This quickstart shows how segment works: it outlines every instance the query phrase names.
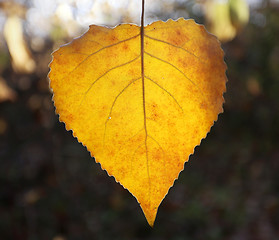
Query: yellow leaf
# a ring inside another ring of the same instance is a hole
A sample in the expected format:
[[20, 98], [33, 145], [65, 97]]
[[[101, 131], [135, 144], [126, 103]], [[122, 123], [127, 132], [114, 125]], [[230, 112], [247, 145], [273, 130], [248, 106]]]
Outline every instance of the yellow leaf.
[[88, 32], [53, 53], [53, 59], [49, 76], [54, 94], [53, 99], [61, 121], [65, 122], [67, 130], [72, 130], [75, 137], [85, 145], [97, 162], [112, 176], [134, 195], [139, 203], [150, 225], [154, 224], [158, 207], [179, 174], [188, 158], [194, 149], [207, 134], [222, 109], [226, 78], [225, 74], [226, 66], [223, 60], [223, 52], [217, 39], [208, 33], [203, 26], [197, 24], [192, 20], [180, 19], [176, 21], [156, 22], [144, 28], [144, 36], [141, 35], [140, 27], [128, 24], [120, 25], [112, 29], [99, 26], [91, 26]]
[[246, 0], [229, 0], [230, 17], [231, 19], [232, 24], [236, 29], [238, 31], [240, 30], [248, 23], [249, 19], [249, 6]]
[[232, 25], [230, 13], [230, 5], [228, 1], [210, 0], [212, 1], [206, 1], [205, 5], [207, 10], [206, 13], [206, 17], [208, 25], [209, 30], [214, 34], [222, 41], [224, 42], [232, 40], [236, 35], [237, 32], [235, 27]]

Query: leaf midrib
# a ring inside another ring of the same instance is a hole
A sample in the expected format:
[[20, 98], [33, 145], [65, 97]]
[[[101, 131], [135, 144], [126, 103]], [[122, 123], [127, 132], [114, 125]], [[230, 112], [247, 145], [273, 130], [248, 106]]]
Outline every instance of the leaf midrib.
[[144, 12], [145, 14], [144, 8], [145, 4], [145, 0], [142, 0], [142, 6], [141, 23], [140, 30], [141, 56], [141, 71], [142, 87], [143, 107], [143, 119], [144, 123], [145, 139], [144, 141], [145, 147], [146, 161], [147, 173], [149, 185], [148, 187], [149, 197], [149, 203], [150, 205], [151, 189], [151, 184], [149, 167], [148, 150], [147, 142], [148, 136], [147, 128], [146, 105], [146, 101], [145, 88], [145, 84], [144, 77], [145, 79], [144, 66], [144, 52], [145, 54], [144, 47]]

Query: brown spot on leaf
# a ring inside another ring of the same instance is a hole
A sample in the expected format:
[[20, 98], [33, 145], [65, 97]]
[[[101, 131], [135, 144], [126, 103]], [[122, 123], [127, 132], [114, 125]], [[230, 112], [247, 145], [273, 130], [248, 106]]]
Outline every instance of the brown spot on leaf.
[[187, 59], [183, 58], [179, 58], [178, 60], [181, 65], [183, 68], [187, 68], [189, 66], [189, 62], [188, 64]]
[[75, 118], [76, 117], [72, 114], [69, 114], [67, 117], [68, 122], [69, 121], [73, 121]]
[[162, 159], [162, 153], [160, 149], [159, 148], [159, 147], [155, 149], [152, 153], [152, 159], [157, 162], [157, 161], [161, 161]]
[[200, 108], [203, 109], [207, 109], [208, 107], [208, 105], [204, 102], [203, 101], [200, 105]]
[[102, 31], [100, 27], [96, 25], [90, 25], [89, 33], [93, 35], [96, 35]]
[[182, 46], [185, 42], [189, 41], [189, 37], [186, 35], [185, 34], [185, 33], [180, 30], [177, 30], [173, 33], [175, 34], [170, 34], [168, 37], [167, 41], [172, 44], [176, 46]]
[[[137, 72], [138, 71], [134, 68], [130, 68], [128, 71], [128, 74], [132, 76], [135, 76]], [[132, 81], [133, 81], [133, 80], [132, 79]]]
[[115, 35], [111, 35], [109, 38], [110, 42], [112, 42], [113, 43], [118, 41], [118, 39]]
[[153, 121], [157, 121], [159, 117], [158, 109], [158, 105], [156, 103], [152, 103], [154, 104], [151, 104], [150, 115], [150, 119], [155, 120]]
[[124, 43], [122, 48], [124, 52], [125, 51], [128, 51], [129, 49], [129, 47], [127, 43]]

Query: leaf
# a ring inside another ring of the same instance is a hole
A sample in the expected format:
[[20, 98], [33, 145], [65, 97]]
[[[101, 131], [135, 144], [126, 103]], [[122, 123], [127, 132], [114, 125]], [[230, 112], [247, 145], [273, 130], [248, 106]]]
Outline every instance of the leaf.
[[[141, 37], [140, 27], [128, 24], [120, 25], [112, 29], [104, 27], [92, 25], [87, 33], [53, 53], [53, 59], [49, 76], [54, 94], [53, 99], [61, 121], [65, 122], [66, 130], [72, 130], [75, 137], [85, 145], [97, 162], [112, 176], [134, 195], [139, 203], [150, 225], [154, 224], [158, 207], [179, 174], [188, 158], [194, 149], [207, 134], [222, 109], [226, 78], [225, 74], [226, 66], [223, 60], [223, 52], [217, 39], [208, 33], [203, 26], [197, 24], [192, 20], [180, 19], [176, 21], [170, 20], [163, 22], [159, 21], [145, 27], [143, 39]], [[141, 48], [141, 40], [143, 40], [143, 48]]]
[[230, 13], [230, 5], [229, 1], [206, 1], [206, 5], [205, 6], [207, 10], [206, 13], [206, 17], [208, 25], [209, 30], [215, 35], [223, 42], [229, 41], [233, 39], [236, 35], [237, 32], [235, 27], [232, 25]]
[[230, 14], [231, 21], [233, 26], [239, 31], [240, 30], [248, 23], [249, 19], [249, 6], [246, 0], [229, 0]]
[[235, 38], [236, 34], [240, 32], [249, 21], [249, 8], [248, 4], [246, 0], [229, 0], [227, 1], [205, 1], [205, 8], [207, 9], [206, 14], [206, 18], [209, 30], [215, 35], [223, 42], [229, 41]]

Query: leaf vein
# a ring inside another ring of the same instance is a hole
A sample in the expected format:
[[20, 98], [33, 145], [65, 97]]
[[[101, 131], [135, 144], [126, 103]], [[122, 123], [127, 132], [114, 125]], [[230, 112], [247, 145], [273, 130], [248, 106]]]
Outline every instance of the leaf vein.
[[78, 54], [82, 55], [89, 56], [89, 54], [81, 52], [72, 52], [68, 53], [71, 55], [72, 54]]
[[129, 41], [139, 36], [141, 34], [138, 34], [130, 38], [123, 40], [116, 42], [118, 43], [108, 45], [104, 47], [103, 47], [96, 51], [90, 54], [83, 60], [79, 63], [78, 64], [75, 68], [68, 73], [67, 76], [71, 74], [77, 69], [91, 57], [105, 49], [115, 46], [121, 43]]
[[178, 71], [189, 81], [196, 87], [200, 90], [197, 84], [190, 79], [190, 78], [186, 76], [186, 74], [174, 65], [169, 62], [166, 61], [151, 54], [147, 52], [144, 52], [151, 57], [156, 59], [169, 65], [176, 69]]
[[108, 116], [105, 122], [105, 126], [103, 140], [103, 147], [105, 143], [105, 138], [107, 126], [108, 121], [111, 120], [110, 118], [115, 104], [118, 99], [125, 91], [126, 90], [130, 87], [129, 86], [140, 79], [142, 78], [140, 77], [138, 78], [133, 80], [121, 90], [115, 98], [110, 109], [110, 111]]
[[[144, 36], [152, 40], [157, 41], [162, 43], [167, 44], [171, 46], [182, 50], [195, 57], [201, 62], [204, 63], [199, 56], [198, 56], [186, 49], [180, 46], [175, 45], [166, 41], [161, 40], [156, 38], [151, 37], [147, 35]], [[185, 44], [186, 43], [182, 44], [185, 45]], [[188, 42], [187, 40], [186, 42]]]
[[131, 63], [137, 60], [140, 56], [140, 55], [135, 58], [127, 62], [120, 65], [114, 67], [108, 70], [95, 80], [90, 86], [84, 94], [84, 96], [79, 106], [81, 106], [81, 105], [89, 91], [90, 91], [95, 84], [97, 82], [110, 72], [115, 69], [122, 67]]
[[86, 41], [98, 44], [99, 45], [102, 47], [106, 47], [105, 46], [98, 42], [90, 39], [84, 39], [84, 41]]
[[173, 95], [163, 87], [152, 79], [148, 77], [145, 75], [145, 79], [146, 78], [155, 84], [169, 95], [175, 102], [179, 107], [182, 112], [183, 113], [184, 113], [183, 109], [179, 103]]
[[174, 26], [162, 27], [157, 27], [150, 30], [144, 31], [147, 32], [152, 32], [158, 30], [158, 29], [162, 30], [171, 29], [177, 28], [185, 26], [184, 24], [178, 24]]

